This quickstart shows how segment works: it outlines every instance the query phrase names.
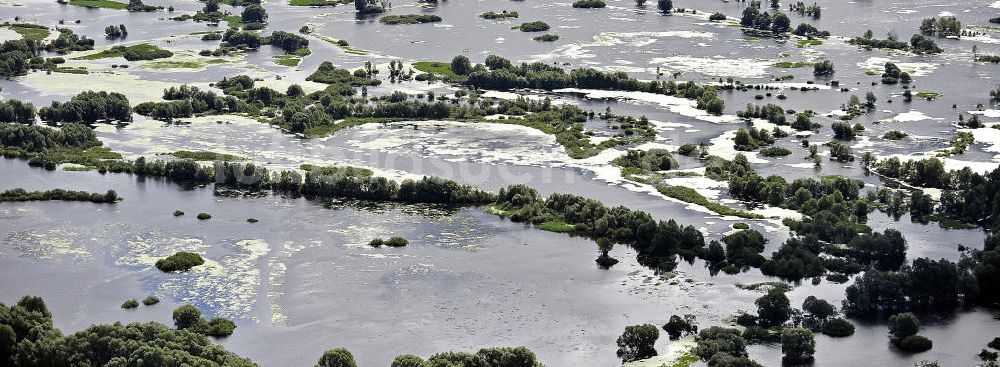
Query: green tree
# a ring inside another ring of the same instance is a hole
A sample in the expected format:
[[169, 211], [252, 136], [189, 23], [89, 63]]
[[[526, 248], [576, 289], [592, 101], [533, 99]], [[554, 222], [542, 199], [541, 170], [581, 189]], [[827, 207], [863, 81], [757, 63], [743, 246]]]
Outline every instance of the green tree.
[[200, 310], [192, 305], [183, 305], [173, 311], [172, 316], [176, 328], [180, 330], [196, 327], [202, 319]]
[[254, 4], [246, 7], [241, 14], [241, 19], [243, 23], [263, 23], [267, 21], [268, 16], [266, 10], [262, 6]]
[[808, 329], [802, 328], [787, 328], [782, 330], [781, 339], [783, 357], [783, 361], [796, 364], [807, 363], [813, 360], [812, 356], [815, 352], [815, 342], [813, 332]]
[[771, 23], [771, 29], [774, 34], [782, 34], [789, 31], [790, 27], [790, 19], [784, 14], [778, 11], [773, 17]]
[[910, 336], [915, 335], [920, 331], [920, 322], [916, 315], [910, 312], [890, 316], [888, 325], [891, 338], [897, 341], [902, 340]]
[[315, 367], [356, 367], [356, 363], [351, 352], [344, 348], [328, 349], [321, 357]]
[[202, 11], [205, 13], [211, 13], [218, 12], [219, 10], [219, 1], [217, 0], [207, 0]]
[[462, 55], [457, 55], [459, 56], [455, 56], [451, 62], [451, 69], [455, 74], [460, 75], [467, 75], [471, 72], [472, 68], [471, 62], [467, 57]]
[[25, 295], [17, 302], [17, 306], [31, 312], [36, 312], [41, 314], [46, 317], [51, 317], [51, 314], [42, 298], [37, 296], [29, 296]]
[[784, 292], [778, 289], [771, 289], [769, 292], [755, 301], [757, 308], [760, 325], [766, 327], [779, 326], [788, 321], [791, 315], [791, 311], [790, 302]]
[[626, 326], [624, 333], [617, 339], [618, 350], [617, 355], [625, 363], [648, 358], [658, 355], [654, 347], [655, 343], [659, 336], [659, 331], [656, 326], [649, 324]]
[[666, 14], [671, 12], [673, 7], [672, 0], [658, 0], [657, 4], [657, 8], [658, 8], [660, 12]]

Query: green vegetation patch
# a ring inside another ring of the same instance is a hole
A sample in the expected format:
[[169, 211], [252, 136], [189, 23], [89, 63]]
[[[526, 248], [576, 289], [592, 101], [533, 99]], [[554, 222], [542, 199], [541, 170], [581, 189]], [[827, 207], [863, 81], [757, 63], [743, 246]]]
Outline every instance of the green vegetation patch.
[[45, 39], [51, 34], [47, 27], [40, 25], [25, 23], [18, 23], [16, 24], [10, 24], [4, 25], [8, 28], [22, 36], [25, 39], [39, 41]]
[[126, 9], [128, 5], [124, 3], [108, 0], [69, 0], [68, 3], [70, 5], [87, 7], [94, 8], [103, 8], [120, 10], [122, 9]]
[[700, 360], [699, 356], [689, 352], [685, 352], [679, 356], [677, 360], [673, 363], [668, 366], [670, 367], [689, 367], [693, 365]]
[[814, 64], [810, 62], [801, 61], [795, 62], [785, 61], [781, 61], [773, 64], [773, 66], [780, 68], [797, 68], [810, 67], [814, 65]]
[[680, 186], [658, 186], [657, 190], [661, 193], [669, 197], [686, 202], [703, 206], [721, 215], [728, 215], [751, 219], [760, 219], [765, 218], [761, 215], [752, 213], [736, 209], [730, 208], [716, 202], [711, 202], [695, 190], [691, 188]]
[[125, 301], [124, 301], [120, 307], [123, 309], [134, 309], [138, 307], [139, 303], [137, 300], [133, 299], [129, 299]]
[[542, 223], [537, 226], [538, 229], [552, 232], [561, 233], [567, 233], [575, 231], [575, 226], [561, 221], [548, 221]]
[[416, 24], [440, 22], [443, 21], [441, 17], [436, 15], [416, 14], [406, 14], [404, 15], [390, 15], [384, 16], [379, 19], [380, 23], [388, 25], [411, 24]]
[[145, 67], [153, 69], [197, 69], [212, 65], [227, 63], [226, 59], [211, 59], [206, 61], [196, 60], [187, 60], [183, 61], [177, 60], [165, 60], [153, 61], [145, 65]]
[[288, 5], [297, 6], [335, 6], [339, 5], [350, 4], [354, 2], [351, 0], [290, 0]]
[[927, 214], [920, 218], [926, 222], [937, 222], [940, 227], [946, 229], [956, 229], [963, 230], [974, 229], [978, 228], [976, 225], [965, 223], [945, 215], [937, 214]]
[[796, 47], [800, 48], [804, 48], [806, 47], [822, 45], [824, 41], [817, 39], [805, 39], [801, 40], [796, 41]]
[[240, 156], [206, 151], [189, 151], [183, 150], [181, 151], [176, 151], [169, 154], [175, 157], [182, 159], [189, 159], [197, 161], [232, 161], [245, 160], [245, 158]]
[[116, 46], [106, 50], [94, 54], [73, 58], [76, 60], [94, 60], [108, 58], [123, 57], [127, 60], [131, 61], [150, 60], [173, 57], [173, 53], [157, 46], [143, 43], [131, 46]]
[[303, 171], [317, 173], [324, 175], [342, 175], [356, 177], [369, 177], [373, 175], [373, 171], [369, 169], [349, 166], [319, 166], [308, 164], [304, 164], [300, 166]]
[[226, 22], [227, 22], [229, 28], [239, 29], [243, 24], [242, 19], [240, 16], [236, 15], [226, 15], [228, 16], [223, 16], [221, 19]]
[[513, 28], [521, 30], [520, 31], [524, 32], [540, 32], [547, 31], [551, 28], [548, 24], [540, 21], [536, 21], [532, 22], [527, 22]]
[[300, 57], [292, 55], [279, 55], [274, 58], [275, 63], [282, 66], [293, 67], [297, 66], [302, 60]]
[[533, 37], [532, 39], [536, 41], [543, 42], [552, 42], [556, 41], [560, 38], [558, 35], [554, 34], [544, 34], [544, 35]]
[[89, 70], [85, 67], [79, 66], [81, 67], [57, 67], [49, 70], [56, 73], [77, 74], [89, 74]]
[[413, 64], [413, 68], [419, 71], [435, 74], [449, 78], [458, 76], [451, 70], [451, 64], [447, 62], [421, 61]]
[[916, 96], [923, 98], [927, 100], [933, 100], [937, 98], [942, 95], [942, 94], [938, 92], [928, 91], [921, 91], [916, 93]]
[[501, 12], [497, 12], [491, 11], [480, 14], [479, 17], [486, 19], [495, 20], [501, 20], [511, 18], [518, 18], [519, 16], [518, 12], [512, 11], [502, 10]]
[[205, 262], [201, 256], [195, 253], [180, 251], [168, 257], [159, 260], [154, 264], [158, 269], [164, 272], [180, 272], [187, 271], [196, 266], [203, 265]]

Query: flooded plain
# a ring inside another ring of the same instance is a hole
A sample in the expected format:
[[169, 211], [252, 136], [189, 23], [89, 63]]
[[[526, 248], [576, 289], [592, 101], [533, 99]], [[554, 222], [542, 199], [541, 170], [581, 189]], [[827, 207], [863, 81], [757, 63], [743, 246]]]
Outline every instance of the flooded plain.
[[[155, 320], [171, 324], [170, 309], [192, 303], [209, 315], [236, 320], [236, 333], [218, 343], [265, 366], [310, 365], [327, 348], [347, 346], [363, 366], [387, 366], [395, 356], [504, 345], [526, 345], [548, 366], [616, 366], [615, 340], [627, 324], [663, 324], [671, 314], [695, 314], [701, 327], [728, 325], [737, 310], [753, 311], [760, 293], [737, 286], [779, 280], [756, 271], [711, 274], [704, 262], [682, 263], [671, 273], [659, 274], [638, 264], [631, 249], [618, 245], [611, 254], [623, 262], [607, 270], [597, 267], [594, 241], [540, 230], [489, 214], [484, 207], [452, 207], [317, 200], [277, 196], [239, 197], [218, 194], [213, 186], [186, 187], [153, 178], [32, 168], [22, 159], [1, 159], [0, 189], [115, 191], [125, 200], [115, 205], [61, 202], [0, 204], [0, 301], [8, 303], [25, 294], [41, 295], [53, 311], [56, 326], [69, 333], [99, 323]], [[205, 88], [224, 77], [247, 74], [279, 90], [298, 83], [309, 92], [325, 87], [305, 80], [323, 60], [351, 70], [369, 63], [444, 61], [465, 54], [475, 63], [494, 53], [518, 62], [540, 62], [626, 72], [636, 78], [712, 83], [730, 77], [748, 84], [768, 84], [774, 89], [720, 92], [727, 105], [722, 116], [706, 115], [687, 100], [637, 92], [581, 90], [495, 92], [495, 98], [547, 98], [590, 110], [649, 117], [657, 136], [642, 149], [705, 142], [712, 153], [732, 159], [735, 130], [746, 125], [735, 115], [748, 103], [780, 103], [785, 109], [816, 111], [823, 130], [803, 137], [817, 143], [833, 139], [827, 112], [840, 110], [850, 96], [872, 90], [880, 101], [875, 111], [852, 120], [866, 127], [864, 135], [849, 143], [855, 152], [920, 160], [948, 147], [958, 130], [976, 136], [966, 153], [942, 159], [947, 168], [988, 172], [1000, 166], [1000, 134], [994, 128], [964, 129], [957, 124], [958, 115], [978, 114], [987, 126], [1000, 123], [1000, 110], [980, 107], [1000, 81], [998, 65], [973, 62], [972, 52], [1000, 54], [1000, 33], [984, 14], [1000, 13], [992, 0], [955, 1], [819, 2], [824, 12], [819, 20], [789, 12], [793, 24], [809, 23], [834, 35], [815, 46], [750, 37], [728, 23], [710, 22], [707, 15], [718, 11], [737, 21], [746, 3], [722, 1], [674, 1], [689, 12], [662, 16], [651, 1], [639, 9], [632, 0], [609, 0], [605, 9], [574, 9], [570, 2], [484, 1], [398, 2], [388, 14], [426, 13], [442, 16], [441, 23], [391, 26], [356, 14], [351, 6], [299, 7], [280, 1], [264, 2], [271, 19], [263, 33], [312, 26], [311, 53], [293, 68], [273, 62], [281, 50], [268, 48], [215, 61], [197, 54], [216, 45], [200, 40], [199, 31], [218, 30], [203, 23], [168, 19], [200, 9], [202, 3], [150, 0], [147, 4], [175, 7], [174, 12], [137, 13], [63, 5], [48, 0], [0, 0], [0, 20], [64, 26], [95, 39], [98, 50], [119, 44], [150, 43], [173, 51], [188, 64], [138, 62], [124, 70], [111, 60], [68, 60], [66, 65], [87, 67], [89, 74], [36, 73], [0, 82], [0, 98], [25, 100], [42, 107], [89, 89], [123, 92], [134, 103], [160, 99], [163, 88], [188, 84]], [[780, 214], [754, 220], [721, 216], [701, 206], [669, 198], [649, 186], [626, 180], [610, 161], [632, 147], [611, 148], [592, 158], [571, 159], [555, 137], [527, 127], [486, 122], [416, 121], [361, 125], [324, 138], [305, 139], [243, 115], [189, 118], [186, 124], [170, 124], [138, 116], [130, 125], [98, 125], [98, 139], [127, 158], [160, 157], [181, 149], [232, 154], [277, 170], [308, 164], [363, 166], [392, 179], [436, 176], [494, 191], [512, 184], [528, 184], [543, 194], [572, 193], [695, 226], [709, 239], [719, 239], [741, 221], [767, 236], [767, 255], [791, 235]], [[934, 350], [919, 354], [902, 354], [889, 344], [885, 324], [856, 322], [857, 334], [848, 338], [816, 337], [816, 366], [866, 365], [907, 366], [933, 359], [945, 366], [976, 365], [978, 352], [1000, 327], [993, 310], [972, 309], [925, 320], [924, 334], [934, 341]], [[932, 55], [859, 49], [845, 42], [871, 28], [879, 38], [890, 31], [907, 40], [923, 18], [951, 14], [982, 35], [937, 41], [945, 53]], [[921, 257], [959, 259], [958, 247], [982, 248], [985, 231], [945, 229], [875, 212], [867, 223], [874, 230], [897, 228], [908, 237], [907, 260]], [[760, 175], [778, 174], [788, 179], [841, 175], [863, 180], [869, 190], [887, 185], [854, 162], [813, 165], [797, 139], [778, 139], [792, 154], [782, 158], [750, 156]], [[936, 99], [904, 102], [898, 87], [878, 84], [881, 65], [891, 60], [914, 76], [913, 90], [940, 93]], [[158, 272], [152, 262], [179, 250], [196, 250], [207, 258], [206, 266], [175, 276]], [[812, 294], [839, 306], [848, 284], [798, 283], [788, 295], [795, 307]], [[374, 96], [393, 92], [453, 94], [459, 89], [444, 82], [385, 82], [367, 91]], [[715, 201], [737, 206], [726, 184], [699, 177], [675, 181]], [[780, 68], [781, 62], [811, 62], [833, 60], [840, 89], [813, 78], [812, 67]], [[557, 42], [538, 42], [510, 26], [533, 20], [546, 21], [560, 37]], [[750, 346], [750, 357], [767, 366], [781, 365], [780, 345]], [[123, 299], [157, 295], [162, 304], [127, 312], [117, 307]], [[405, 249], [367, 247], [370, 238], [398, 235], [411, 240]], [[122, 42], [102, 37], [107, 24], [127, 24], [130, 36]], [[515, 21], [486, 20], [477, 14], [510, 9], [521, 14]], [[667, 355], [692, 342], [662, 339], [656, 348]], [[612, 135], [605, 122], [590, 121], [595, 141]], [[881, 138], [889, 130], [904, 130], [911, 136], [898, 142]], [[698, 169], [704, 165], [696, 159], [678, 156], [682, 169]], [[349, 52], [324, 38], [347, 40], [358, 52]], [[195, 220], [199, 212], [212, 213], [211, 221]]]

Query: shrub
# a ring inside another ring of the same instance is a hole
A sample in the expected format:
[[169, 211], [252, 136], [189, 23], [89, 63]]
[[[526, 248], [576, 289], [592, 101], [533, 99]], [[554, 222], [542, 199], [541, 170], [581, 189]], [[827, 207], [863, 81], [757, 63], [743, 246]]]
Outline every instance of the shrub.
[[408, 244], [408, 240], [398, 236], [394, 236], [384, 242], [384, 245], [391, 247], [403, 247], [407, 245]]
[[901, 350], [913, 353], [918, 353], [926, 351], [931, 349], [933, 344], [931, 340], [919, 335], [912, 335], [903, 339], [899, 342], [898, 346]]
[[189, 270], [195, 266], [204, 264], [204, 259], [199, 255], [194, 253], [180, 251], [166, 258], [158, 260], [155, 265], [158, 269], [164, 272], [180, 272]]
[[779, 147], [768, 147], [760, 150], [760, 154], [765, 157], [773, 157], [786, 156], [791, 154], [791, 151], [785, 148]]
[[200, 213], [197, 215], [197, 219], [202, 220], [207, 220], [212, 218], [212, 216], [210, 214], [206, 213]]
[[179, 216], [183, 216], [185, 214], [184, 212], [179, 210], [175, 210], [173, 213], [173, 216], [177, 217]]
[[892, 131], [887, 132], [883, 135], [883, 139], [892, 140], [899, 140], [904, 138], [908, 136], [908, 134], [907, 133], [896, 130], [892, 130]]
[[547, 31], [551, 28], [548, 24], [540, 21], [530, 22], [522, 23], [519, 27], [520, 31], [525, 32], [538, 32]]
[[201, 334], [214, 337], [224, 337], [232, 335], [236, 327], [235, 323], [229, 320], [222, 318], [212, 318], [212, 319], [200, 326], [198, 332]]
[[699, 149], [697, 145], [689, 143], [683, 145], [678, 148], [678, 154], [686, 156], [693, 156], [699, 154]]
[[144, 305], [149, 306], [154, 305], [160, 302], [159, 298], [158, 298], [154, 296], [149, 296], [145, 298], [144, 298], [142, 302]]
[[846, 337], [854, 334], [856, 328], [850, 322], [842, 318], [836, 318], [828, 321], [822, 326], [822, 333], [832, 337]]
[[375, 238], [369, 242], [369, 246], [379, 248], [377, 247], [381, 247], [384, 243], [384, 241], [380, 238]]
[[424, 15], [408, 14], [406, 15], [390, 15], [384, 16], [379, 19], [380, 23], [388, 25], [409, 24], [431, 23], [436, 22], [442, 22], [442, 17], [435, 15]]
[[137, 308], [139, 304], [137, 300], [133, 299], [129, 299], [127, 300], [121, 304], [121, 308], [124, 309], [133, 309]]
[[710, 15], [709, 20], [714, 21], [723, 21], [727, 19], [726, 15], [722, 13], [717, 12]]
[[573, 8], [602, 8], [606, 7], [606, 3], [602, 0], [576, 0], [572, 5]]
[[544, 42], [552, 42], [556, 41], [560, 38], [558, 35], [554, 34], [546, 34], [538, 36], [531, 38], [535, 41]]
[[256, 223], [259, 221], [255, 218], [251, 218], [253, 217], [246, 219], [246, 222], [251, 223]]

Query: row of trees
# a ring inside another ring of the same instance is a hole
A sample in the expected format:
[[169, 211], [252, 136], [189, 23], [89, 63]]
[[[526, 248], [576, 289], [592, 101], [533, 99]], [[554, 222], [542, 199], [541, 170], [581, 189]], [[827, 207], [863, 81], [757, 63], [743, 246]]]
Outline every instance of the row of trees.
[[44, 191], [33, 191], [29, 192], [21, 188], [16, 188], [0, 192], [0, 202], [9, 201], [47, 201], [51, 200], [70, 201], [87, 201], [95, 203], [116, 203], [120, 198], [114, 190], [109, 190], [105, 193], [93, 193], [82, 191], [76, 191], [59, 189], [55, 189]]
[[711, 86], [700, 86], [691, 82], [680, 84], [674, 82], [642, 81], [633, 78], [622, 72], [604, 72], [589, 68], [574, 69], [567, 73], [561, 68], [547, 64], [535, 62], [530, 64], [524, 63], [516, 67], [507, 59], [491, 54], [482, 65], [476, 65], [471, 69], [464, 83], [470, 87], [495, 90], [504, 90], [520, 88], [530, 88], [548, 90], [567, 88], [575, 88], [632, 91], [636, 91], [679, 96], [698, 101], [697, 108], [721, 115], [725, 103], [717, 96], [715, 88]]
[[692, 259], [697, 256], [704, 256], [705, 241], [702, 233], [692, 226], [682, 226], [672, 220], [666, 221], [656, 221], [646, 212], [631, 210], [621, 206], [610, 208], [597, 201], [573, 195], [563, 194], [554, 194], [544, 199], [533, 189], [524, 185], [515, 185], [500, 190], [494, 208], [513, 221], [539, 224], [546, 222], [560, 222], [572, 225], [575, 233], [597, 240], [603, 238], [615, 243], [627, 244], [636, 250], [639, 262], [649, 267], [669, 270], [675, 268], [677, 255]]

